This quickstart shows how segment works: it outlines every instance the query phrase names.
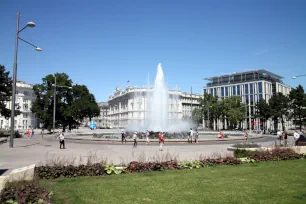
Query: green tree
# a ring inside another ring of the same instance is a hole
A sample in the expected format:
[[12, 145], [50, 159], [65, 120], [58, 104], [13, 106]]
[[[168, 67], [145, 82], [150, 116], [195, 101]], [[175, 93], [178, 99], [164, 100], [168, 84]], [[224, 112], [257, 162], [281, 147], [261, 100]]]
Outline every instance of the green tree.
[[[213, 105], [217, 103], [218, 99], [217, 97], [210, 94], [205, 93], [203, 97], [201, 98], [200, 99], [200, 108], [202, 115], [207, 122], [209, 119], [209, 124], [213, 124], [211, 123], [214, 119], [213, 110], [212, 111]], [[209, 128], [211, 128], [211, 125], [209, 125]]]
[[223, 115], [226, 116], [227, 121], [228, 125], [229, 128], [232, 129], [238, 126], [239, 123], [239, 126], [244, 119], [245, 115], [245, 107], [241, 102], [241, 97], [239, 96], [234, 96], [224, 99], [224, 111]]
[[267, 121], [271, 116], [271, 112], [269, 104], [264, 99], [260, 99], [256, 104], [255, 106], [256, 108], [256, 112], [254, 116], [258, 118], [260, 118], [260, 119], [263, 123], [264, 135], [267, 128], [266, 125], [267, 125]]
[[285, 120], [285, 118], [289, 116], [289, 98], [281, 93], [278, 93], [274, 95], [269, 99], [269, 104], [271, 112], [272, 117], [273, 115], [274, 125], [274, 129], [277, 130], [277, 126], [278, 120], [279, 118], [281, 120], [282, 128], [283, 132], [285, 129], [285, 124], [284, 126]]
[[306, 96], [303, 87], [300, 85], [294, 89], [292, 89], [289, 95], [290, 103], [290, 107], [292, 111], [290, 114], [290, 118], [294, 118], [295, 120], [295, 124], [298, 124], [301, 131], [302, 128], [303, 120], [306, 116]]
[[198, 126], [201, 122], [203, 117], [203, 114], [201, 108], [196, 108], [194, 109], [192, 115], [193, 113], [193, 120], [197, 122]]
[[[12, 80], [10, 76], [9, 78], [9, 74], [10, 72], [5, 70], [5, 67], [2, 65], [0, 65], [0, 115], [5, 117], [7, 119], [9, 118], [11, 114], [11, 110], [7, 108], [6, 109], [6, 104], [11, 102], [12, 92]], [[16, 106], [17, 110], [15, 110], [15, 116], [20, 115], [19, 106]]]
[[[56, 127], [62, 126], [64, 132], [67, 126], [70, 130], [74, 126], [79, 124], [84, 118], [91, 118], [99, 115], [100, 112], [94, 96], [90, 93], [86, 86], [82, 85], [76, 85], [72, 86], [72, 81], [67, 74], [63, 73], [55, 73], [57, 85], [56, 90]], [[53, 122], [54, 91], [54, 87], [55, 79], [54, 75], [51, 74], [42, 79], [42, 84], [38, 84], [33, 86], [34, 92], [37, 97], [32, 106], [32, 110], [41, 121], [45, 129], [51, 130]], [[72, 89], [66, 88], [67, 87], [72, 87]]]

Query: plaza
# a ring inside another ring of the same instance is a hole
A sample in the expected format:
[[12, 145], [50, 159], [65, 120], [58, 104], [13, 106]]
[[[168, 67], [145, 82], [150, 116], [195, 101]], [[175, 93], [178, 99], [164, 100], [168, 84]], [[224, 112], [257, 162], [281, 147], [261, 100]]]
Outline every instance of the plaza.
[[[59, 141], [52, 135], [45, 135], [42, 137], [39, 133], [30, 139], [26, 138], [15, 139], [15, 148], [9, 148], [7, 143], [0, 145], [1, 156], [0, 159], [0, 169], [8, 169], [3, 175], [7, 174], [13, 169], [34, 164], [38, 165], [43, 164], [52, 164], [58, 162], [64, 163], [65, 165], [72, 164], [86, 163], [88, 159], [93, 161], [91, 162], [107, 161], [108, 163], [121, 164], [126, 164], [132, 161], [143, 161], [166, 160], [174, 159], [185, 160], [195, 160], [201, 157], [226, 156], [232, 155], [232, 152], [227, 151], [227, 148], [233, 144], [240, 143], [244, 143], [241, 141], [212, 141], [202, 142], [199, 144], [188, 144], [186, 139], [186, 143], [179, 143], [166, 141], [163, 152], [159, 151], [157, 142], [153, 142], [147, 146], [145, 143], [140, 143], [137, 148], [133, 148], [132, 143], [122, 144], [119, 139], [112, 142], [108, 141], [92, 141], [72, 140], [66, 139], [66, 149], [59, 149]], [[265, 137], [252, 140], [252, 142], [256, 142], [264, 146], [273, 146], [276, 140], [276, 136], [263, 136]], [[293, 140], [291, 136], [289, 140]]]

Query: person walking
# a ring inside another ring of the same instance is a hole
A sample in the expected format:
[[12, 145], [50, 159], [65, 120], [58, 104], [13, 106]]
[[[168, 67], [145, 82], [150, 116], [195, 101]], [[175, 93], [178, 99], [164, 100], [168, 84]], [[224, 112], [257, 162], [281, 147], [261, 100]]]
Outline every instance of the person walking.
[[288, 135], [287, 131], [285, 131], [284, 136], [284, 143], [286, 148], [288, 143], [287, 138], [288, 140]]
[[148, 130], [146, 132], [146, 144], [149, 144], [150, 140], [149, 142], [149, 138], [150, 134]]
[[65, 149], [65, 145], [64, 134], [61, 132], [58, 138], [59, 138], [60, 145], [60, 149], [62, 149], [62, 145], [64, 150]]
[[164, 137], [163, 133], [161, 131], [159, 134], [159, 142], [160, 146], [159, 150], [162, 151], [163, 151]]
[[133, 147], [136, 148], [137, 146], [137, 132], [134, 132], [133, 137], [134, 142]]
[[197, 128], [195, 131], [195, 143], [199, 143], [198, 140], [199, 135], [198, 130]]
[[27, 133], [29, 139], [31, 135], [31, 133], [29, 129], [28, 128]]
[[245, 139], [246, 143], [248, 140], [248, 133], [246, 129], [245, 131], [244, 135]]
[[189, 143], [192, 143], [193, 137], [193, 133], [194, 135], [193, 130], [191, 127], [190, 130], [188, 140]]
[[32, 132], [31, 136], [33, 137], [35, 133], [33, 128], [32, 127]]
[[124, 130], [122, 130], [121, 135], [122, 141], [122, 145], [124, 141], [126, 144], [126, 134]]
[[41, 129], [41, 135], [43, 139], [44, 129], [44, 128]]
[[298, 132], [298, 130], [296, 130], [294, 134], [295, 145], [297, 145], [297, 140], [299, 139], [300, 135]]

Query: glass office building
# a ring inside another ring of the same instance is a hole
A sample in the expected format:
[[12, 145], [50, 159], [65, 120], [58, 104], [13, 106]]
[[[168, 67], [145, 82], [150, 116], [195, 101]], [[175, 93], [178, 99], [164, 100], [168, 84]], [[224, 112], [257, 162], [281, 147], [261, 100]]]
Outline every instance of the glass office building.
[[[203, 94], [207, 93], [217, 97], [221, 100], [233, 96], [241, 96], [242, 102], [247, 104], [248, 108], [246, 114], [247, 116], [242, 128], [253, 129], [259, 129], [262, 123], [257, 118], [256, 120], [253, 116], [255, 112], [255, 104], [262, 98], [268, 101], [271, 97], [273, 95], [279, 92], [283, 93], [284, 95], [288, 95], [291, 90], [290, 86], [286, 85], [282, 82], [283, 77], [265, 70], [261, 69], [262, 70], [257, 70], [238, 73], [234, 73], [229, 75], [225, 75], [208, 78], [205, 78], [208, 82], [205, 88], [203, 88]], [[287, 120], [286, 124], [286, 128], [291, 127], [293, 122]], [[268, 128], [273, 129], [272, 121], [268, 121]], [[214, 129], [216, 128], [216, 124], [214, 124]], [[221, 123], [225, 121], [220, 121]]]

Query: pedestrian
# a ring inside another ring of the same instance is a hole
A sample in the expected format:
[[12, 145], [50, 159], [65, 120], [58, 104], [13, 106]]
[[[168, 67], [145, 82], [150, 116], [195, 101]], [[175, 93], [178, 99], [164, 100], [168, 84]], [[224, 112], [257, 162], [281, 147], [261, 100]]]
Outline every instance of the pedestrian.
[[122, 145], [124, 141], [126, 144], [126, 134], [124, 130], [123, 129], [121, 133], [122, 141]]
[[300, 135], [298, 132], [298, 130], [296, 130], [294, 134], [295, 145], [297, 145], [297, 140], [299, 139]]
[[190, 130], [188, 140], [189, 143], [192, 143], [193, 137], [193, 133], [194, 135], [193, 130], [191, 127]]
[[285, 147], [287, 147], [287, 143], [288, 135], [287, 131], [285, 131], [284, 136]]
[[159, 142], [160, 146], [159, 150], [162, 151], [163, 151], [164, 137], [163, 133], [161, 131], [159, 134]]
[[58, 138], [60, 143], [60, 148], [61, 150], [63, 145], [63, 149], [65, 149], [65, 145], [64, 136], [63, 132], [61, 132]]
[[280, 141], [280, 145], [281, 147], [282, 143], [284, 132], [282, 131], [280, 131], [279, 139]]
[[136, 148], [137, 146], [137, 132], [134, 132], [133, 137], [134, 142], [133, 147]]
[[150, 140], [149, 142], [149, 136], [150, 134], [148, 130], [146, 132], [146, 144], [149, 144]]
[[41, 131], [41, 136], [43, 137], [44, 132], [44, 128], [42, 128]]
[[195, 143], [198, 143], [198, 139], [199, 135], [197, 128], [195, 131]]
[[246, 143], [248, 140], [248, 133], [246, 129], [245, 131], [244, 135], [245, 139]]
[[31, 135], [31, 133], [29, 129], [28, 128], [27, 133], [29, 139]]
[[32, 130], [32, 137], [33, 137], [35, 133], [33, 127]]

